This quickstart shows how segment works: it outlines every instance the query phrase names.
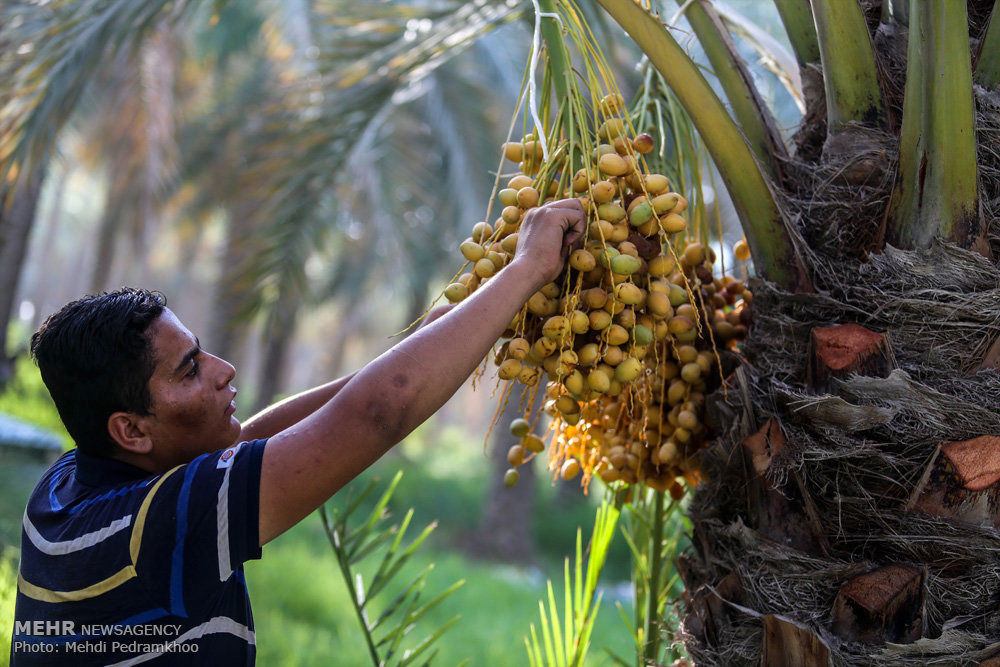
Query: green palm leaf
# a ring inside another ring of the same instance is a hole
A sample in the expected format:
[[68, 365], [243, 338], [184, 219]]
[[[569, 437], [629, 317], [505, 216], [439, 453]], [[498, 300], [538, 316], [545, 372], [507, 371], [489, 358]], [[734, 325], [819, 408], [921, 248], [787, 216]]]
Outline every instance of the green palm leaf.
[[[425, 603], [421, 599], [432, 564], [426, 567], [405, 585], [397, 584], [394, 579], [404, 565], [435, 528], [435, 524], [428, 525], [417, 537], [404, 547], [405, 534], [413, 516], [412, 508], [399, 524], [390, 523], [386, 509], [402, 475], [398, 472], [364, 519], [355, 526], [352, 520], [363, 499], [371, 495], [377, 482], [371, 481], [356, 499], [347, 501], [347, 507], [342, 511], [328, 512], [325, 506], [320, 509], [321, 518], [362, 630], [373, 665], [380, 666], [410, 664], [429, 651], [435, 643], [459, 618], [452, 618], [412, 645], [401, 650], [408, 634], [423, 617], [464, 584], [464, 580], [454, 583]], [[368, 584], [357, 568], [365, 556], [373, 556], [384, 547], [378, 568]], [[386, 603], [382, 594], [391, 588], [399, 591]], [[376, 606], [383, 607], [373, 621], [371, 617]]]
[[[577, 532], [576, 550], [572, 570], [568, 557], [564, 566], [564, 599], [561, 613], [551, 580], [547, 582], [545, 600], [539, 600], [541, 639], [534, 624], [530, 624], [530, 636], [524, 639], [529, 662], [532, 667], [578, 667], [584, 663], [601, 598], [597, 591], [597, 582], [607, 557], [608, 550], [615, 533], [619, 512], [612, 504], [605, 502], [597, 509], [593, 531], [585, 559], [580, 531]], [[584, 562], [587, 570], [584, 576]]]

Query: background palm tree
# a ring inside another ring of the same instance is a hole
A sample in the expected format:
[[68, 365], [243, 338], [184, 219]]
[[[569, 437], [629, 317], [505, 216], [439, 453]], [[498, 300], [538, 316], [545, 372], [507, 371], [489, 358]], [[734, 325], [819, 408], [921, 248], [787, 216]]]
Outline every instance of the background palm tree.
[[[46, 171], [43, 165], [34, 169], [14, 182], [9, 181], [0, 187], [0, 273], [0, 320], [5, 324], [10, 318], [14, 308], [16, 287], [26, 253], [26, 247], [36, 212], [39, 196]], [[17, 355], [8, 356], [7, 330], [5, 326], [0, 329], [0, 387], [4, 386], [11, 375]]]

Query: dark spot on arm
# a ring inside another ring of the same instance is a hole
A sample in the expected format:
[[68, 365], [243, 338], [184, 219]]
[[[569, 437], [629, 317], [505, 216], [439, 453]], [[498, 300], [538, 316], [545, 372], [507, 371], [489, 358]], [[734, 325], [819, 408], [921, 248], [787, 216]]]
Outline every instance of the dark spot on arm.
[[404, 411], [382, 398], [376, 398], [366, 402], [363, 413], [363, 417], [373, 429], [381, 433], [384, 438], [391, 441], [387, 446], [392, 446], [399, 440], [397, 436], [402, 426]]

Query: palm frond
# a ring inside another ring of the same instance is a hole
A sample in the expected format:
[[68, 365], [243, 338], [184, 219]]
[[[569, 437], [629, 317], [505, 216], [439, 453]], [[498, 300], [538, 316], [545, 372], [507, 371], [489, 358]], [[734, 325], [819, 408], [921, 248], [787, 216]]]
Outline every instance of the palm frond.
[[[454, 61], [443, 71], [425, 79], [423, 95], [412, 103], [396, 111], [389, 123], [393, 128], [374, 166], [380, 182], [380, 209], [392, 226], [381, 238], [393, 246], [384, 257], [395, 257], [415, 293], [440, 271], [444, 259], [470, 224], [486, 215], [482, 202], [487, 200], [494, 182], [489, 170], [495, 167], [496, 151], [501, 139], [495, 128], [501, 110], [511, 105], [503, 90], [518, 85], [512, 70], [485, 75], [480, 67], [460, 69], [458, 61]], [[500, 78], [501, 90], [493, 89]], [[477, 104], [468, 104], [469, 99], [477, 99]], [[476, 46], [480, 54], [486, 49]]]
[[912, 5], [908, 43], [908, 63], [900, 144], [899, 167], [887, 231], [888, 241], [905, 248], [926, 247], [937, 235], [965, 247], [976, 247], [986, 254], [985, 229], [979, 215], [977, 148], [975, 134], [975, 108], [968, 43], [968, 19], [966, 3], [960, 0], [930, 0]]
[[147, 2], [128, 2], [121, 0], [66, 0], [43, 3], [21, 0], [4, 3], [0, 12], [0, 77], [5, 84], [0, 95], [0, 178], [7, 177], [48, 158], [60, 130], [71, 116], [88, 84], [120, 55], [134, 52], [153, 30], [163, 22], [172, 23], [180, 20], [199, 4], [198, 0], [151, 0]]
[[995, 5], [991, 13], [989, 22], [985, 33], [982, 39], [976, 57], [974, 74], [977, 83], [988, 88], [996, 88], [1000, 83], [1000, 13]]
[[812, 0], [811, 4], [820, 50], [826, 96], [828, 132], [832, 135], [841, 131], [849, 122], [885, 123], [886, 111], [882, 96], [874, 50], [861, 6], [856, 2], [842, 2], [838, 0]]
[[792, 97], [802, 114], [805, 110], [804, 95], [800, 69], [794, 55], [790, 52], [777, 40], [765, 31], [762, 27], [724, 2], [714, 2], [713, 5], [729, 30], [738, 35], [760, 56], [760, 64], [776, 76]]
[[[503, 136], [497, 128], [499, 119], [511, 112], [511, 100], [519, 91], [520, 77], [509, 47], [512, 40], [527, 43], [520, 26], [512, 25], [478, 39], [468, 53], [448, 62], [414, 87], [407, 101], [392, 105], [392, 111], [365, 136], [365, 145], [354, 148], [350, 171], [341, 174], [333, 188], [334, 214], [327, 222], [340, 233], [330, 236], [329, 251], [321, 253], [326, 274], [315, 282], [310, 299], [320, 303], [348, 293], [359, 299], [376, 285], [382, 290], [403, 289], [408, 299], [407, 324], [424, 310], [433, 281], [452, 276], [444, 260], [472, 221], [482, 218], [493, 181], [496, 153]], [[373, 268], [393, 265], [393, 281], [368, 281]]]
[[177, 60], [176, 37], [169, 29], [159, 29], [141, 46], [136, 58], [119, 53], [104, 75], [95, 79], [94, 87], [102, 91], [100, 98], [88, 105], [85, 131], [93, 148], [91, 169], [104, 169], [109, 179], [98, 234], [100, 241], [90, 288], [94, 292], [104, 288], [110, 271], [117, 238], [124, 233], [130, 237], [133, 251], [129, 257], [144, 258], [149, 251], [166, 201], [175, 190], [177, 185], [178, 153], [175, 138], [175, 111], [173, 95], [173, 71]]
[[[371, 481], [356, 498], [348, 500], [346, 507], [329, 513], [324, 505], [320, 510], [320, 516], [361, 626], [372, 662], [377, 667], [392, 665], [404, 666], [412, 663], [431, 649], [434, 644], [459, 618], [452, 618], [422, 639], [404, 648], [404, 641], [416, 623], [462, 585], [464, 581], [455, 582], [426, 603], [421, 600], [432, 565], [425, 568], [387, 602], [382, 594], [392, 588], [399, 590], [395, 580], [403, 567], [435, 528], [435, 524], [427, 525], [419, 535], [403, 546], [413, 515], [411, 508], [399, 524], [388, 523], [387, 506], [402, 476], [399, 471], [365, 517], [358, 522], [355, 517], [364, 500], [373, 494], [378, 480]], [[362, 561], [376, 556], [381, 554], [376, 572], [367, 583], [357, 568]]]
[[770, 280], [800, 289], [808, 285], [809, 279], [803, 269], [777, 203], [753, 155], [732, 118], [702, 75], [698, 67], [684, 51], [659, 19], [633, 0], [597, 0], [639, 45], [662, 75], [693, 121], [721, 174], [738, 213], [758, 271]]
[[[447, 3], [431, 13], [418, 14], [416, 6], [394, 7], [387, 17], [351, 24], [340, 11], [352, 3], [317, 3], [315, 20], [320, 24], [316, 76], [292, 81], [280, 91], [282, 102], [263, 123], [264, 128], [280, 129], [279, 140], [251, 140], [252, 160], [269, 164], [261, 190], [266, 195], [260, 216], [269, 222], [263, 236], [268, 241], [243, 269], [249, 280], [262, 287], [243, 308], [246, 315], [267, 304], [281, 284], [293, 284], [300, 294], [305, 291], [305, 259], [316, 249], [324, 246], [330, 227], [323, 204], [339, 173], [349, 174], [360, 138], [368, 134], [402, 90], [415, 84], [484, 32], [516, 16], [517, 10], [503, 3]], [[357, 11], [348, 9], [347, 16]]]
[[756, 157], [767, 169], [771, 179], [779, 180], [781, 162], [787, 158], [787, 151], [772, 115], [759, 93], [748, 68], [738, 51], [720, 15], [709, 2], [699, 1], [688, 3], [683, 0], [677, 0], [697, 37], [728, 100], [734, 116]]
[[775, 4], [800, 67], [805, 67], [820, 60], [820, 51], [809, 0], [775, 0]]
[[561, 613], [551, 580], [547, 582], [546, 598], [539, 601], [541, 640], [534, 624], [530, 624], [530, 636], [524, 639], [529, 662], [532, 667], [578, 667], [584, 664], [590, 645], [590, 640], [601, 598], [597, 591], [597, 582], [604, 565], [617, 525], [620, 511], [612, 504], [605, 502], [597, 510], [592, 534], [586, 558], [586, 572], [584, 576], [584, 552], [580, 530], [577, 531], [575, 556], [572, 569], [568, 557], [564, 563], [563, 602]]

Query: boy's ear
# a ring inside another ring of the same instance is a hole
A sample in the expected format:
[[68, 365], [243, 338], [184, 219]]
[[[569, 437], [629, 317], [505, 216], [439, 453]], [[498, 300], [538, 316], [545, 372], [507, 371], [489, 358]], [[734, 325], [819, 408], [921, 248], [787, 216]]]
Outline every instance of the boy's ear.
[[113, 441], [126, 451], [137, 454], [148, 454], [152, 448], [152, 441], [146, 434], [139, 418], [135, 413], [118, 411], [109, 416], [108, 423], [108, 431]]

